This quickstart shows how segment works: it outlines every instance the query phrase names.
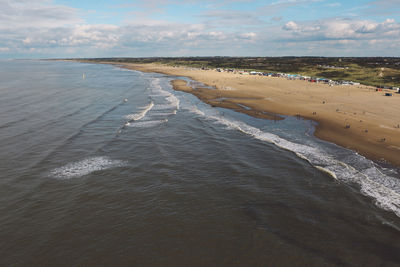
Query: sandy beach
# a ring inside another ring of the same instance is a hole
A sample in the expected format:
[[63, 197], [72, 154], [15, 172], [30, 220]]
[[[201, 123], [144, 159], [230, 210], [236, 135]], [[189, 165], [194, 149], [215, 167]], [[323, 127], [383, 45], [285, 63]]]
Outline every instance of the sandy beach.
[[283, 78], [247, 75], [243, 75], [212, 70], [203, 70], [154, 64], [123, 64], [123, 67], [146, 72], [154, 72], [177, 76], [185, 76], [214, 88], [202, 88], [198, 86], [188, 86], [184, 80], [173, 80], [174, 89], [194, 94], [203, 101], [215, 106], [230, 108], [253, 116], [278, 120], [283, 118], [278, 115], [297, 116], [306, 119], [312, 120], [319, 123], [314, 134], [319, 138], [356, 151], [367, 158], [400, 166], [400, 94], [393, 94], [393, 96], [385, 96], [385, 91], [376, 91], [375, 88], [361, 85], [331, 86], [324, 84], [319, 84], [298, 80], [289, 80]]

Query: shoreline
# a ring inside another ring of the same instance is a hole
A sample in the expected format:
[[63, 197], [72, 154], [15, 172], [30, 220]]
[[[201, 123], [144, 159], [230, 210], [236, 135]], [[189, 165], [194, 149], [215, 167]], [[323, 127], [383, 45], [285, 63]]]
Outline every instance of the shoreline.
[[145, 72], [152, 72], [175, 76], [187, 77], [213, 88], [192, 87], [186, 84], [186, 81], [178, 79], [171, 82], [175, 90], [183, 91], [193, 94], [203, 101], [211, 105], [235, 110], [255, 117], [273, 120], [285, 119], [279, 115], [299, 117], [317, 122], [317, 126], [314, 133], [317, 138], [334, 143], [357, 152], [365, 157], [384, 164], [388, 163], [397, 167], [400, 167], [400, 94], [394, 94], [390, 97], [383, 96], [385, 92], [378, 92], [372, 87], [362, 85], [332, 86], [282, 78], [244, 75], [217, 72], [212, 70], [201, 70], [182, 67], [175, 67], [158, 64], [141, 64], [106, 62], [95, 62], [100, 63], [111, 64], [125, 68]]

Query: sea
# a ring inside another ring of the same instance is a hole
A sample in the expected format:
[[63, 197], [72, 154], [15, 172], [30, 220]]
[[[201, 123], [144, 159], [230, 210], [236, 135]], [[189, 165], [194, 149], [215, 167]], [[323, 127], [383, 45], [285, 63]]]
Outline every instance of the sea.
[[400, 266], [400, 176], [398, 168], [374, 162], [352, 151], [313, 137], [316, 124], [311, 121], [290, 117], [277, 121], [254, 118], [231, 110], [209, 106], [190, 94], [174, 91], [170, 83], [173, 79], [182, 78], [194, 85], [198, 83], [187, 78], [128, 70], [118, 66], [60, 61], [30, 60], [1, 60], [0, 65], [0, 266]]

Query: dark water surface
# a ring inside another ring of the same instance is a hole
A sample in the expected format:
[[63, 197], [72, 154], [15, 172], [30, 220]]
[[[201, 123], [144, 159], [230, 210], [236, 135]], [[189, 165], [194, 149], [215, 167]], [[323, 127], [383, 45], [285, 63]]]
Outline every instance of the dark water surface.
[[106, 65], [40, 61], [0, 61], [0, 266], [234, 266], [398, 266], [400, 262], [400, 187], [398, 171], [381, 167], [353, 152], [316, 139], [312, 136], [313, 124], [307, 121], [290, 118], [278, 122], [256, 119], [224, 109], [210, 108], [191, 95], [173, 91], [169, 83], [174, 77], [125, 70]]

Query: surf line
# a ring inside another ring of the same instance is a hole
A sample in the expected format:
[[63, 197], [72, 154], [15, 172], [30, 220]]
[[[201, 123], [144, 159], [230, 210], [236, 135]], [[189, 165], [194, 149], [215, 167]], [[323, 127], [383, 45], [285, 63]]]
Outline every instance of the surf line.
[[130, 114], [125, 116], [128, 120], [128, 122], [137, 121], [141, 119], [146, 116], [146, 114], [154, 107], [154, 103], [155, 102], [151, 101], [148, 106], [145, 107], [140, 113], [136, 114]]
[[148, 112], [154, 107], [154, 103], [152, 100], [140, 113], [134, 114], [130, 114], [125, 116], [125, 117], [127, 120], [122, 127], [120, 127], [117, 131], [116, 136], [118, 137], [126, 127], [131, 125], [132, 122], [138, 121], [145, 117]]

